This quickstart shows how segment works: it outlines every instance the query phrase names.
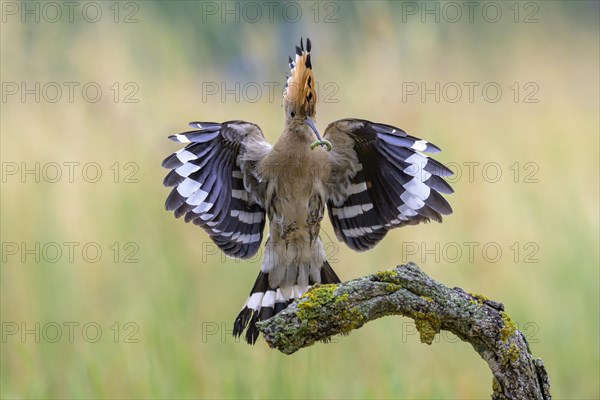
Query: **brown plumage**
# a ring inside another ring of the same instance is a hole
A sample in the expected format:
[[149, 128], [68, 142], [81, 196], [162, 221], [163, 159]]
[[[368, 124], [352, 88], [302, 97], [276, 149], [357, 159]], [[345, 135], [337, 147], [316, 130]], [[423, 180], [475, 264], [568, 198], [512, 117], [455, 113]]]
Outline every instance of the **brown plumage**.
[[451, 174], [450, 170], [422, 153], [440, 151], [435, 145], [409, 135], [399, 128], [357, 119], [338, 120], [328, 126], [322, 140], [314, 123], [317, 97], [312, 66], [310, 40], [305, 49], [302, 40], [290, 64], [291, 72], [283, 99], [286, 117], [283, 131], [274, 146], [268, 145], [258, 125], [242, 121], [230, 121], [222, 123], [191, 123], [194, 130], [170, 137], [176, 141], [190, 144], [163, 160], [163, 166], [172, 170], [165, 179], [165, 185], [174, 187], [166, 202], [166, 208], [203, 228], [217, 246], [229, 256], [247, 259], [256, 254], [261, 243], [266, 217], [271, 221], [259, 274], [247, 300], [234, 324], [234, 335], [239, 336], [246, 330], [247, 343], [254, 343], [258, 337], [256, 322], [270, 318], [304, 293], [315, 283], [338, 283], [339, 279], [325, 258], [325, 252], [319, 233], [326, 207], [338, 239], [357, 251], [372, 249], [392, 228], [440, 219], [453, 211], [442, 195], [453, 191], [443, 178]]
[[300, 115], [308, 115], [312, 118], [315, 117], [317, 97], [314, 78], [312, 68], [311, 53], [310, 55], [311, 45], [310, 39], [307, 39], [307, 48], [305, 51], [301, 40], [301, 47], [296, 46], [296, 53], [294, 58], [290, 57], [289, 62], [291, 73], [287, 80], [284, 95], [284, 101], [286, 109]]

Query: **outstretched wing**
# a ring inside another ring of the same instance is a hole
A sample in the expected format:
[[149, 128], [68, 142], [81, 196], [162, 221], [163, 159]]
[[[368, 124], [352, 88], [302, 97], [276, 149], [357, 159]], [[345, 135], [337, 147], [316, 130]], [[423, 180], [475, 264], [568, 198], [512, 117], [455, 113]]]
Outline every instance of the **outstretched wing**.
[[256, 254], [262, 240], [263, 229], [265, 224], [265, 213], [263, 201], [264, 185], [257, 174], [255, 166], [271, 149], [257, 125], [242, 121], [229, 121], [221, 124], [217, 123], [194, 122], [189, 124], [194, 130], [170, 136], [171, 140], [182, 143], [189, 143], [184, 148], [169, 156], [163, 161], [162, 166], [171, 170], [163, 181], [164, 185], [173, 188], [165, 203], [166, 209], [173, 212], [177, 218], [185, 214], [185, 222], [192, 221], [206, 231], [217, 246], [229, 256], [240, 258], [249, 258]]
[[441, 222], [442, 216], [453, 213], [451, 207], [441, 194], [449, 194], [454, 191], [442, 177], [452, 175], [451, 171], [440, 163], [422, 154], [421, 152], [435, 153], [441, 151], [435, 145], [408, 135], [401, 129], [391, 126], [358, 119], [347, 119], [334, 122], [327, 127], [324, 137], [332, 143], [330, 158], [332, 172], [328, 187], [329, 191], [328, 212], [337, 236], [351, 248], [360, 251], [369, 249], [376, 245], [390, 229], [407, 225], [413, 225], [432, 220]]

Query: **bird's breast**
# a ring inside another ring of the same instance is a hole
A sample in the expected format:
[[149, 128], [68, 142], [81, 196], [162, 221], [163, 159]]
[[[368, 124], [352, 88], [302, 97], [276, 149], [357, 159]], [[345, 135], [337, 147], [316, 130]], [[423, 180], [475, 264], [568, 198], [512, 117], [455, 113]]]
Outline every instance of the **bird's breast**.
[[306, 145], [308, 151], [282, 151], [268, 160], [264, 172], [267, 183], [266, 197], [267, 199], [266, 206], [271, 223], [271, 236], [275, 239], [279, 237], [287, 242], [298, 240], [312, 242], [318, 231], [319, 224], [323, 217], [324, 207], [326, 199], [326, 189], [325, 184], [329, 174], [329, 167], [327, 154], [319, 149], [312, 150]]

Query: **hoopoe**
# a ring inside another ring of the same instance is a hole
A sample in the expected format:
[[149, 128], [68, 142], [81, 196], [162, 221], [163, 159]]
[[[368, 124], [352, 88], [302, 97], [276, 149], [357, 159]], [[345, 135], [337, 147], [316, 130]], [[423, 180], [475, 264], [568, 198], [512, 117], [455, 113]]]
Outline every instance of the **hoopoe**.
[[173, 141], [187, 144], [184, 148], [166, 158], [161, 165], [171, 170], [163, 181], [165, 185], [173, 188], [166, 201], [166, 209], [203, 228], [214, 242], [226, 255], [241, 259], [253, 257], [260, 248], [267, 215], [270, 223], [260, 271], [250, 294], [235, 321], [233, 333], [237, 338], [246, 330], [245, 340], [253, 345], [260, 335], [255, 322], [268, 319], [285, 308], [315, 284], [340, 283], [339, 279], [325, 258], [323, 244], [318, 234], [326, 207], [337, 238], [355, 251], [364, 251], [373, 248], [391, 229], [433, 220], [442, 222], [442, 215], [451, 214], [452, 208], [441, 195], [454, 192], [443, 177], [453, 174], [448, 168], [423, 154], [440, 152], [439, 148], [428, 142], [409, 135], [397, 127], [354, 118], [339, 120], [328, 125], [322, 139], [314, 123], [317, 99], [311, 59], [311, 41], [306, 39], [306, 50], [302, 38], [294, 59], [289, 59], [291, 71], [284, 93], [285, 128], [273, 147], [266, 141], [260, 128], [253, 123], [237, 120], [220, 123], [208, 122], [189, 123], [193, 130], [170, 136]]

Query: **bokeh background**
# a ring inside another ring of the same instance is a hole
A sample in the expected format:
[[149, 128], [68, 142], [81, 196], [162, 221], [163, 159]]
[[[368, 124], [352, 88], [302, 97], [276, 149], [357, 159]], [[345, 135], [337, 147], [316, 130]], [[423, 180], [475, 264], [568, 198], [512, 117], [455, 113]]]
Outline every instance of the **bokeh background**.
[[[317, 125], [322, 131], [330, 121], [351, 116], [392, 124], [433, 142], [444, 150], [437, 157], [458, 172], [452, 180], [456, 193], [449, 198], [455, 212], [442, 223], [393, 230], [375, 250], [357, 255], [337, 242], [327, 221], [323, 229], [331, 263], [344, 281], [413, 260], [436, 280], [501, 301], [529, 340], [534, 355], [544, 358], [555, 398], [599, 398], [599, 49], [598, 2], [481, 2], [471, 11], [461, 2], [311, 2], [283, 4], [220, 2], [80, 2], [71, 15], [65, 2], [2, 2], [1, 38], [2, 265], [1, 270], [1, 398], [489, 398], [492, 376], [484, 361], [468, 345], [443, 332], [432, 346], [422, 345], [410, 319], [387, 317], [350, 334], [286, 357], [260, 341], [252, 347], [231, 338], [232, 323], [258, 273], [259, 260], [237, 261], [215, 254], [204, 232], [165, 213], [162, 159], [179, 147], [165, 137], [186, 129], [187, 122], [244, 119], [258, 123], [272, 143], [283, 128], [281, 97], [288, 58], [301, 36], [312, 38], [314, 74], [320, 85]], [[422, 98], [422, 89], [434, 90]]]

